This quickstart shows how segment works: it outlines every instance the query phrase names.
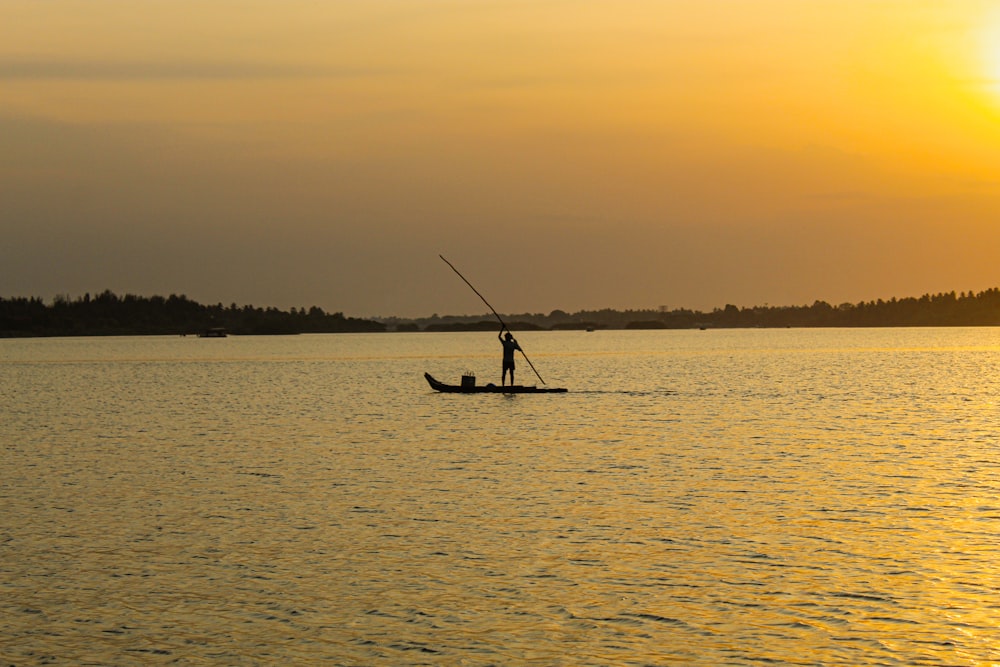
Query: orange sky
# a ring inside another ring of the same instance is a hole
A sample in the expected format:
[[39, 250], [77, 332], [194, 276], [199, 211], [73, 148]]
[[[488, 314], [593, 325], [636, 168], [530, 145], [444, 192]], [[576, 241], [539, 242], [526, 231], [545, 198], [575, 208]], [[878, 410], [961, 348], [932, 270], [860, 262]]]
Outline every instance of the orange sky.
[[43, 296], [102, 291], [186, 295], [201, 301], [290, 307], [313, 305], [358, 316], [482, 312], [478, 300], [436, 256], [445, 254], [504, 312], [740, 305], [854, 301], [1000, 286], [1000, 13], [991, 2], [854, 0], [658, 0], [617, 2], [373, 0], [369, 2], [5, 0], [0, 10], [0, 296]]

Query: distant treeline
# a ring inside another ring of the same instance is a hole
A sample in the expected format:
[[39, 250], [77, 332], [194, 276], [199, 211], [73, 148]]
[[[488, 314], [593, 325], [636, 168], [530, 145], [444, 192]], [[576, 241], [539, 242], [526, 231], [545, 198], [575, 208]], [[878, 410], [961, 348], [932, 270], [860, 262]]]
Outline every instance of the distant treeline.
[[328, 314], [319, 308], [282, 310], [247, 306], [202, 305], [182, 295], [143, 297], [130, 294], [119, 296], [109, 290], [92, 297], [89, 293], [75, 300], [61, 295], [48, 305], [38, 298], [0, 298], [0, 337], [197, 334], [212, 329], [223, 329], [229, 333], [246, 335], [271, 334], [365, 332], [386, 331], [385, 325], [374, 321], [346, 317], [341, 313]]
[[[0, 337], [197, 334], [215, 328], [239, 335], [404, 331], [496, 331], [499, 326], [491, 314], [472, 316], [434, 316], [416, 319], [387, 318], [377, 321], [347, 317], [339, 312], [330, 314], [317, 307], [284, 310], [248, 306], [202, 305], [182, 295], [143, 297], [127, 294], [121, 297], [108, 290], [93, 297], [89, 293], [75, 299], [59, 295], [48, 305], [38, 298], [0, 298]], [[980, 292], [944, 293], [906, 298], [833, 305], [819, 300], [808, 306], [758, 306], [741, 308], [730, 304], [707, 313], [688, 309], [610, 310], [512, 314], [503, 316], [513, 330], [749, 328], [754, 327], [872, 327], [923, 326], [1000, 326], [1000, 288]]]
[[[613, 310], [581, 311], [571, 314], [557, 309], [547, 315], [539, 313], [510, 314], [504, 317], [513, 330], [604, 329], [661, 329], [783, 327], [890, 327], [913, 326], [1000, 326], [1000, 289], [994, 288], [982, 292], [926, 294], [918, 298], [913, 297], [833, 305], [819, 300], [808, 306], [758, 306], [741, 308], [730, 304], [707, 313], [688, 309]], [[402, 331], [445, 331], [498, 329], [498, 325], [491, 315], [465, 316], [433, 316], [427, 318], [408, 320], [392, 318], [382, 320], [392, 329]]]

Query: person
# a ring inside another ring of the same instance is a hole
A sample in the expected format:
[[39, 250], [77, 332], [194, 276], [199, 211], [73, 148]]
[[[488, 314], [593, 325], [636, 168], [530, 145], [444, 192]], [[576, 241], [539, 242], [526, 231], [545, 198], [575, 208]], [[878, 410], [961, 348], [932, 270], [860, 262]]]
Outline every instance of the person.
[[502, 327], [498, 336], [503, 348], [502, 377], [501, 386], [504, 386], [504, 384], [508, 370], [509, 370], [512, 387], [514, 384], [514, 373], [515, 369], [514, 356], [515, 350], [521, 350], [520, 346], [509, 331], [503, 336], [504, 328]]

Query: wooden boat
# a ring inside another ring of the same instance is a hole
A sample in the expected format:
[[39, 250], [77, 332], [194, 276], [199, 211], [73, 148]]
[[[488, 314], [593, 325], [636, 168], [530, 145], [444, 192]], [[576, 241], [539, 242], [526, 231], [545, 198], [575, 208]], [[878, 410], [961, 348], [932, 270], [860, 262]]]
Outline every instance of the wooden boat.
[[441, 382], [432, 377], [429, 373], [424, 373], [425, 377], [432, 389], [440, 392], [451, 393], [567, 393], [567, 388], [555, 388], [518, 385], [500, 386], [491, 383], [484, 385], [476, 385], [474, 376], [468, 375], [463, 376], [462, 385], [450, 385]]
[[197, 335], [198, 337], [205, 338], [225, 338], [228, 334], [226, 329], [222, 327], [214, 327], [205, 330]]

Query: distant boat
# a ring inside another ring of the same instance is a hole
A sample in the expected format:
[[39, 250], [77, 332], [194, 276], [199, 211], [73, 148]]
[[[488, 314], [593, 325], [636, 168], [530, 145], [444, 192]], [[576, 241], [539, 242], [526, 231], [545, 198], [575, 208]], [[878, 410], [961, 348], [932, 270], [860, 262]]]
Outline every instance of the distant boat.
[[205, 338], [225, 338], [228, 334], [226, 329], [222, 327], [213, 327], [206, 330], [198, 334], [198, 337]]
[[432, 389], [445, 393], [567, 393], [567, 388], [554, 388], [517, 385], [498, 386], [492, 383], [485, 385], [476, 385], [474, 376], [468, 374], [463, 376], [461, 385], [450, 385], [441, 382], [432, 377], [429, 373], [424, 373], [425, 377]]

